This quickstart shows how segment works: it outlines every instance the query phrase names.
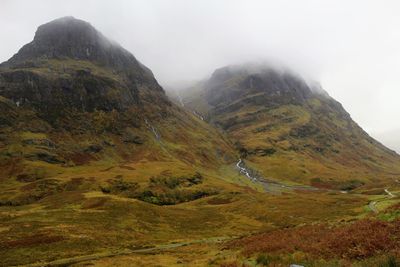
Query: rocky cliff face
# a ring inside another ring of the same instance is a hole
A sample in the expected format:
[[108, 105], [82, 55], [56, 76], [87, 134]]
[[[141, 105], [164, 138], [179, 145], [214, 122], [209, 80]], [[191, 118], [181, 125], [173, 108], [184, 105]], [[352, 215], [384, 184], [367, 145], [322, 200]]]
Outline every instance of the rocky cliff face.
[[88, 23], [71, 17], [66, 17], [50, 22], [39, 27], [32, 42], [26, 45], [15, 55], [1, 66], [0, 79], [0, 94], [12, 100], [20, 106], [30, 105], [48, 114], [67, 109], [74, 109], [82, 111], [105, 110], [122, 110], [134, 106], [144, 105], [148, 102], [157, 103], [161, 106], [169, 104], [163, 90], [158, 84], [150, 70], [143, 65], [130, 53], [114, 42], [110, 41]]
[[219, 69], [214, 72], [207, 84], [208, 92], [206, 97], [209, 103], [215, 106], [219, 104], [223, 105], [241, 98], [245, 96], [257, 95], [257, 101], [261, 100], [264, 105], [290, 104], [303, 104], [305, 100], [311, 96], [311, 90], [307, 84], [300, 78], [288, 72], [275, 70], [271, 68], [263, 67], [258, 68], [254, 67], [227, 66]]
[[126, 71], [127, 68], [132, 68], [139, 72], [138, 75], [146, 73], [151, 74], [150, 70], [138, 62], [132, 54], [123, 48], [117, 43], [110, 40], [104, 36], [89, 23], [72, 17], [64, 17], [50, 22], [40, 26], [37, 30], [33, 41], [23, 47], [5, 64], [13, 66], [37, 59], [49, 59], [56, 58], [60, 59], [67, 58], [94, 61], [103, 65]]
[[228, 107], [232, 109], [243, 107], [243, 105], [258, 105], [270, 108], [278, 107], [282, 105], [306, 105], [308, 100], [316, 97], [326, 101], [341, 114], [343, 118], [350, 119], [350, 115], [344, 110], [340, 103], [329, 97], [329, 96], [317, 82], [306, 82], [302, 77], [287, 69], [279, 69], [263, 65], [250, 64], [242, 66], [229, 66], [218, 69], [214, 72], [209, 80], [205, 83], [204, 87], [206, 92], [205, 98], [208, 103], [215, 108], [216, 113], [221, 108]]

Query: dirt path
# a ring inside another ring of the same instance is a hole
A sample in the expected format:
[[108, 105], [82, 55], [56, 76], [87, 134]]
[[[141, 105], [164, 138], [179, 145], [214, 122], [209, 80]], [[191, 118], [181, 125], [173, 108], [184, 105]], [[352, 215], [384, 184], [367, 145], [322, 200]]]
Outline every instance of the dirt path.
[[106, 252], [80, 256], [68, 258], [60, 259], [48, 262], [39, 262], [30, 264], [22, 265], [17, 266], [34, 267], [67, 266], [87, 261], [98, 260], [98, 259], [112, 257], [125, 255], [147, 253], [157, 251], [167, 250], [190, 245], [204, 243], [218, 243], [236, 238], [237, 237], [212, 237], [212, 238], [173, 243], [163, 244], [152, 247], [135, 249], [122, 249], [124, 250]]
[[378, 211], [376, 207], [377, 202], [375, 201], [373, 201], [369, 203], [368, 206], [372, 212], [377, 213], [378, 213]]
[[389, 197], [389, 198], [393, 198], [396, 196], [392, 193], [387, 189], [386, 189], [384, 190]]
[[[372, 212], [377, 213], [379, 213], [378, 208], [377, 210], [376, 204], [381, 201], [383, 201], [383, 199], [375, 201], [371, 201], [368, 205], [368, 206]], [[389, 198], [390, 199], [395, 197], [395, 195], [386, 188], [385, 190], [384, 188], [384, 190], [387, 195], [385, 198], [385, 199]]]

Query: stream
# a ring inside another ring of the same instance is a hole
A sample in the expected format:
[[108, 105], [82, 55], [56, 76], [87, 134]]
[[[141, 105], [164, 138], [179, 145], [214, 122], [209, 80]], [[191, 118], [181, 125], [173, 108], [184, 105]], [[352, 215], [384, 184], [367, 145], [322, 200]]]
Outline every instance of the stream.
[[240, 174], [244, 175], [254, 183], [258, 183], [262, 185], [265, 191], [265, 192], [279, 194], [283, 192], [283, 191], [300, 190], [313, 191], [317, 191], [321, 190], [315, 187], [304, 185], [286, 185], [275, 181], [269, 180], [259, 175], [257, 172], [246, 166], [245, 162], [240, 158], [236, 164], [236, 168], [238, 169]]
[[147, 119], [145, 119], [146, 127], [147, 125], [148, 129], [150, 129], [154, 135], [157, 141], [160, 141], [161, 137], [159, 133], [158, 132], [155, 127], [150, 124]]

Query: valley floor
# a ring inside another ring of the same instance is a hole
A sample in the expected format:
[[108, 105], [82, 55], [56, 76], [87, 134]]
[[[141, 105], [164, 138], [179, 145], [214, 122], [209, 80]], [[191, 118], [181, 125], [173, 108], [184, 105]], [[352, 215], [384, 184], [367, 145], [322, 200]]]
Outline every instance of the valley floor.
[[[331, 190], [313, 190], [289, 183], [275, 184], [275, 187], [267, 188], [268, 183], [260, 183], [239, 172], [235, 163], [225, 166], [218, 170], [196, 169], [204, 176], [205, 188], [213, 187], [217, 192], [195, 200], [172, 205], [158, 205], [130, 197], [122, 193], [104, 190], [104, 183], [116, 175], [126, 181], [148, 182], [147, 178], [167, 171], [173, 166], [184, 174], [186, 167], [178, 163], [143, 161], [112, 166], [93, 166], [61, 174], [56, 179], [64, 189], [28, 204], [11, 206], [3, 204], [0, 208], [0, 265], [55, 266], [67, 265], [82, 266], [89, 264], [100, 266], [243, 266], [255, 266], [260, 257], [276, 266], [286, 266], [292, 262], [306, 266], [321, 266], [322, 261], [331, 266], [341, 266], [350, 262], [361, 262], [385, 256], [398, 251], [397, 243], [390, 247], [377, 247], [374, 253], [354, 258], [338, 254], [332, 258], [310, 252], [308, 246], [313, 247], [312, 240], [301, 248], [277, 245], [273, 249], [269, 247], [249, 248], [246, 240], [254, 237], [254, 243], [261, 242], [269, 232], [274, 238], [280, 230], [288, 234], [285, 240], [290, 243], [292, 238], [295, 245], [299, 234], [296, 229], [314, 225], [345, 228], [360, 220], [379, 220], [389, 225], [395, 222], [400, 214], [397, 208], [400, 191], [400, 184], [395, 182], [386, 188], [347, 193]], [[21, 185], [11, 182], [2, 184], [3, 198]], [[25, 191], [37, 190], [37, 181], [23, 186]], [[400, 239], [400, 233], [396, 232], [393, 238]], [[96, 186], [92, 186], [95, 176]], [[321, 231], [317, 228], [309, 231]]]

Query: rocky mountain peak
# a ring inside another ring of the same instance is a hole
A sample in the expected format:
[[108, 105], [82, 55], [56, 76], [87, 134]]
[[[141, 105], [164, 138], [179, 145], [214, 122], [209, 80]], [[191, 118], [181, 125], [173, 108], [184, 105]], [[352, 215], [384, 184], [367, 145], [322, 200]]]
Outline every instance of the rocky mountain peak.
[[94, 61], [101, 64], [120, 69], [128, 67], [139, 67], [148, 73], [150, 71], [138, 62], [133, 55], [116, 43], [107, 38], [89, 23], [79, 19], [70, 16], [60, 18], [39, 26], [35, 34], [34, 40], [20, 49], [18, 53], [13, 56], [6, 64], [11, 66], [22, 64], [27, 61], [31, 61], [51, 59], [60, 59], [67, 58]]
[[248, 96], [252, 96], [253, 100], [262, 103], [302, 103], [314, 93], [314, 85], [309, 85], [307, 81], [299, 75], [289, 69], [282, 67], [265, 64], [249, 63], [250, 64], [227, 66], [216, 70], [208, 81], [206, 86], [208, 89], [207, 97], [210, 104], [215, 105], [218, 103], [235, 101], [241, 98], [245, 98], [249, 101]]
[[131, 53], [107, 38], [89, 23], [72, 17], [64, 17], [52, 21], [38, 27], [33, 41], [24, 46], [10, 59], [1, 65], [0, 78], [0, 95], [12, 100], [22, 106], [31, 106], [45, 114], [55, 114], [54, 110], [74, 109], [82, 111], [107, 110], [125, 110], [132, 107], [143, 107], [146, 103], [159, 106], [170, 105], [163, 90], [154, 77], [151, 71], [137, 60]]
[[[49, 57], [66, 56], [77, 58], [89, 59], [96, 55], [97, 50], [106, 50], [112, 48], [112, 43], [92, 26], [92, 25], [87, 22], [71, 17], [63, 17], [40, 26], [37, 30], [32, 44], [39, 48], [43, 48], [43, 50]], [[50, 51], [46, 48], [53, 48]]]

